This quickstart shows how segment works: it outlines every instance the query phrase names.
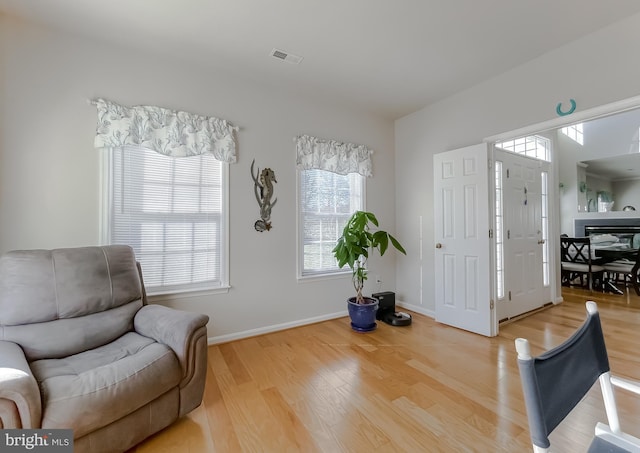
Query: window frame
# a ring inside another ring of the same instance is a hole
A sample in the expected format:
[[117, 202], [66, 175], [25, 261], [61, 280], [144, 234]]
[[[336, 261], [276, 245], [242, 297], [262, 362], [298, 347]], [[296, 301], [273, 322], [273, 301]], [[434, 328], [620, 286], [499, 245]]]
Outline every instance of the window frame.
[[[172, 295], [187, 294], [192, 296], [212, 294], [227, 293], [231, 286], [229, 277], [230, 267], [230, 255], [229, 251], [230, 245], [229, 210], [229, 163], [220, 161], [221, 175], [220, 173], [222, 194], [220, 199], [222, 206], [222, 215], [221, 226], [224, 230], [221, 238], [220, 285], [196, 285], [192, 287], [177, 288], [173, 287], [146, 287], [146, 294], [157, 300], [170, 299]], [[99, 230], [100, 244], [105, 245], [111, 244], [111, 210], [113, 194], [113, 177], [111, 169], [113, 165], [113, 150], [109, 148], [100, 148], [101, 157], [99, 165], [100, 169], [99, 183], [100, 187], [99, 218]], [[135, 149], [135, 145], [125, 145], [124, 147], [131, 147]], [[144, 267], [142, 270], [144, 275]]]
[[[297, 236], [296, 267], [297, 279], [300, 281], [308, 281], [337, 278], [352, 274], [351, 268], [345, 267], [331, 270], [308, 273], [304, 273], [304, 238], [303, 232], [304, 224], [303, 213], [301, 208], [302, 198], [301, 184], [302, 180], [302, 173], [308, 169], [297, 168], [296, 173], [296, 232]], [[355, 174], [360, 178], [361, 186], [361, 207], [355, 210], [366, 210], [366, 177], [358, 173]], [[323, 171], [330, 173], [328, 170], [317, 169], [312, 170]], [[355, 211], [349, 214], [350, 217]]]

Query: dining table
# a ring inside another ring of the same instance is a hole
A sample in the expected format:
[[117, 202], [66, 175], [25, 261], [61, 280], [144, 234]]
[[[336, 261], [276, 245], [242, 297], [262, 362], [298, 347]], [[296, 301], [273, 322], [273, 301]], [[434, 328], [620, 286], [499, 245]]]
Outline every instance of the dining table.
[[623, 259], [627, 259], [634, 262], [638, 252], [638, 248], [633, 248], [626, 244], [618, 244], [601, 246], [594, 244], [591, 246], [598, 264], [603, 264], [614, 261]]

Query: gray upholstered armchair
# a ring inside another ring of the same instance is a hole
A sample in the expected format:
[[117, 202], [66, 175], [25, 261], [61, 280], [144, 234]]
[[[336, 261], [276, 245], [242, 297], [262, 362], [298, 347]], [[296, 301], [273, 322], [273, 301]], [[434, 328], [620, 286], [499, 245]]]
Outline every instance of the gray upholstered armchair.
[[160, 305], [147, 305], [141, 273], [132, 250], [129, 246], [106, 246], [50, 250], [13, 251], [0, 256], [0, 428], [69, 428], [74, 430], [74, 451], [113, 452], [126, 450], [200, 405], [203, 393], [207, 366], [207, 316], [175, 310]]

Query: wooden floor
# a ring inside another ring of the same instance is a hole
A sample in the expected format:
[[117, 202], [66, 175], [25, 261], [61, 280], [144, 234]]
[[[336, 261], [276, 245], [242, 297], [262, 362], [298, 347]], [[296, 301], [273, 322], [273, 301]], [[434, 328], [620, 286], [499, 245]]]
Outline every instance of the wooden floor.
[[[209, 368], [203, 404], [189, 415], [132, 450], [136, 453], [154, 452], [527, 452], [531, 447], [513, 340], [520, 336], [530, 339], [534, 355], [554, 346], [570, 335], [585, 319], [584, 301], [591, 299], [598, 302], [613, 374], [640, 380], [640, 299], [635, 296], [611, 296], [568, 289], [563, 294], [565, 302], [501, 327], [499, 337], [487, 338], [439, 324], [429, 318], [416, 314], [410, 327], [392, 327], [381, 323], [375, 332], [363, 334], [353, 332], [345, 318], [209, 347]], [[606, 421], [597, 384], [588, 396], [550, 437], [556, 452], [578, 452], [588, 445], [597, 421]], [[618, 392], [623, 430], [640, 437], [640, 401]]]

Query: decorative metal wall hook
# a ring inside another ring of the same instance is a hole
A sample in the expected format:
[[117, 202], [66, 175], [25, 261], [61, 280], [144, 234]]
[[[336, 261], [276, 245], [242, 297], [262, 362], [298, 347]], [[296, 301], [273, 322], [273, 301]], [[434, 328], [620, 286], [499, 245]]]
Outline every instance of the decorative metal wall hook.
[[570, 103], [571, 107], [566, 111], [562, 111], [562, 103], [558, 103], [556, 109], [557, 114], [560, 116], [565, 116], [570, 114], [574, 112], [576, 108], [576, 103], [574, 99], [570, 99]]
[[272, 207], [277, 203], [277, 198], [272, 201], [271, 200], [274, 190], [273, 183], [277, 183], [275, 173], [269, 168], [264, 168], [260, 173], [259, 167], [254, 176], [254, 170], [255, 158], [251, 165], [251, 173], [254, 184], [254, 193], [260, 208], [260, 215], [261, 219], [255, 222], [254, 227], [258, 232], [269, 231], [271, 228], [271, 224], [270, 219]]

